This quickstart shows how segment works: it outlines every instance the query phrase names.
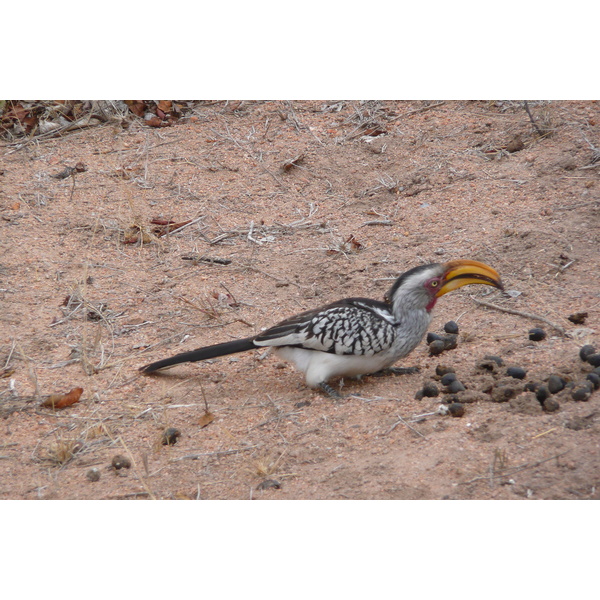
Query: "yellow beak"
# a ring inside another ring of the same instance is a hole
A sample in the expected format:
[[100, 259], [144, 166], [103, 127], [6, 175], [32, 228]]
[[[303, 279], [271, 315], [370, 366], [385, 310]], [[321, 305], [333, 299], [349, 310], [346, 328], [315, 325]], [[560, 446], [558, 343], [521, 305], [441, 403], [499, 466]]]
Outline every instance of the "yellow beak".
[[480, 262], [471, 260], [456, 260], [445, 263], [445, 273], [441, 289], [437, 292], [436, 297], [439, 297], [462, 286], [470, 284], [480, 284], [489, 285], [500, 289], [504, 289], [499, 275], [492, 267]]

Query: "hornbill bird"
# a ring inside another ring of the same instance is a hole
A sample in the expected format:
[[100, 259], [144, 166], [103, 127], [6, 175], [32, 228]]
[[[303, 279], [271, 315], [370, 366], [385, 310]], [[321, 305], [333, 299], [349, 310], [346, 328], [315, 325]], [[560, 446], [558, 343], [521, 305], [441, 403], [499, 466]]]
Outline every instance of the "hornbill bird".
[[431, 312], [438, 298], [451, 291], [468, 284], [483, 284], [503, 289], [500, 277], [493, 268], [481, 262], [470, 260], [454, 260], [446, 263], [435, 263], [414, 267], [397, 278], [382, 301], [357, 297], [347, 298], [291, 317], [255, 336], [196, 349], [143, 366], [139, 371], [148, 374], [182, 363], [200, 361], [259, 348], [272, 347], [281, 358], [291, 362], [304, 373], [308, 386], [320, 388], [331, 396], [340, 397], [328, 383], [331, 378], [358, 376], [380, 372], [411, 373], [419, 369], [391, 368], [393, 364], [410, 353], [425, 336], [432, 317]]

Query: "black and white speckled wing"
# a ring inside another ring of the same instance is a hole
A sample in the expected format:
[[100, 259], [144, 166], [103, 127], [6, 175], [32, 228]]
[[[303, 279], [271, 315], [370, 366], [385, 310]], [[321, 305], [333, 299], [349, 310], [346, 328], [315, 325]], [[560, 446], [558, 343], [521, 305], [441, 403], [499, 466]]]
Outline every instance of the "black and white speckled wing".
[[393, 346], [396, 335], [397, 322], [388, 304], [368, 299], [358, 298], [349, 298], [314, 310], [308, 311], [287, 319], [265, 331], [254, 339], [255, 346], [298, 347], [341, 355], [358, 355], [371, 356], [388, 350]]

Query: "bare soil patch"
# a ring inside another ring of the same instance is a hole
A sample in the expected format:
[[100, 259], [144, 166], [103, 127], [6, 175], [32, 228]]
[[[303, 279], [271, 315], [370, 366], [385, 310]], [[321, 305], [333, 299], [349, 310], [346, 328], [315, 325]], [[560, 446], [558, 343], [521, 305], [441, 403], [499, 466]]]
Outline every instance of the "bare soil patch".
[[[576, 402], [568, 389], [553, 396], [560, 406], [551, 413], [517, 380], [505, 381], [505, 368], [516, 365], [528, 371], [521, 383], [545, 381], [553, 373], [578, 386], [593, 369], [577, 355], [585, 343], [600, 349], [600, 105], [596, 102], [529, 102], [535, 128], [520, 102], [312, 102], [201, 102], [168, 127], [149, 127], [139, 118], [127, 124], [107, 122], [59, 137], [1, 145], [0, 157], [0, 497], [14, 499], [200, 498], [205, 499], [598, 499], [600, 491], [600, 390]], [[293, 314], [349, 295], [381, 298], [395, 276], [419, 264], [460, 258], [480, 259], [500, 271], [509, 294], [468, 286], [438, 301], [431, 330], [439, 332], [449, 319], [459, 324], [458, 348], [431, 357], [425, 341], [402, 365], [420, 367], [420, 374], [343, 381], [347, 398], [336, 402], [306, 387], [300, 374], [275, 358], [258, 351], [176, 368], [159, 377], [140, 377], [137, 367], [184, 350], [250, 335]], [[414, 398], [425, 382], [439, 382], [438, 365], [451, 366], [472, 395], [461, 417], [436, 413], [444, 396]], [[541, 317], [557, 326], [481, 305], [474, 300]], [[479, 365], [486, 354], [502, 357], [505, 366], [490, 370]], [[548, 337], [534, 343], [527, 335], [532, 327], [543, 327]], [[501, 383], [518, 386], [502, 399]], [[79, 401], [62, 395], [83, 387]], [[568, 316], [587, 312], [574, 324]]]

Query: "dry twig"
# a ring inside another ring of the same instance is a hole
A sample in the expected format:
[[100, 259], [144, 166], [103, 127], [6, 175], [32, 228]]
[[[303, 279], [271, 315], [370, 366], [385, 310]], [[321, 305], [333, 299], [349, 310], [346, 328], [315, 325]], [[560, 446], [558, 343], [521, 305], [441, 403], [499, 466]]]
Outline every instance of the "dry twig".
[[[571, 450], [568, 450], [561, 453], [552, 456], [545, 459], [540, 460], [533, 463], [524, 463], [524, 464], [502, 473], [502, 477], [507, 477], [513, 474], [527, 469], [534, 468], [544, 463], [554, 459], [558, 458], [567, 454]], [[479, 476], [465, 482], [459, 482], [459, 484], [464, 485], [470, 484], [480, 480], [489, 480], [491, 475], [487, 474], [489, 475]]]
[[530, 313], [519, 311], [515, 309], [507, 308], [503, 307], [477, 299], [472, 296], [470, 296], [473, 301], [478, 304], [496, 310], [530, 319], [541, 321], [552, 327], [565, 337], [569, 337], [569, 335], [563, 327], [552, 322], [544, 317]]

